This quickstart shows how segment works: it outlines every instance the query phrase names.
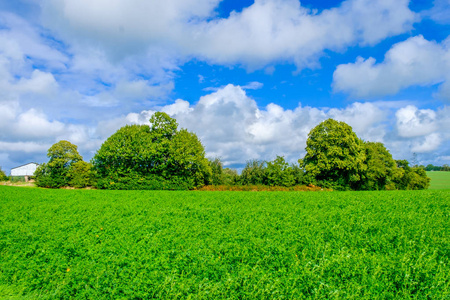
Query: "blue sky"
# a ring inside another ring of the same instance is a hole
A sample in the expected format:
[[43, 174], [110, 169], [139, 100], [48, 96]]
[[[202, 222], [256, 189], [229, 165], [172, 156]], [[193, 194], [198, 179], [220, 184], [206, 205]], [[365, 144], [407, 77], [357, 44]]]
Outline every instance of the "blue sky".
[[227, 166], [239, 168], [249, 159], [273, 160], [279, 154], [294, 162], [303, 157], [308, 132], [321, 121], [331, 118], [347, 122], [363, 140], [383, 142], [397, 160], [417, 158], [418, 163], [450, 164], [450, 0], [425, 1], [387, 0], [308, 1], [286, 0], [235, 1], [229, 0], [134, 0], [96, 0], [0, 0], [0, 166], [8, 172], [10, 168], [30, 161], [45, 162], [47, 149], [62, 138], [76, 144], [87, 161], [107, 138], [124, 124], [146, 124], [154, 111], [165, 111], [178, 120], [180, 126], [195, 132], [200, 138], [209, 157], [220, 157]]

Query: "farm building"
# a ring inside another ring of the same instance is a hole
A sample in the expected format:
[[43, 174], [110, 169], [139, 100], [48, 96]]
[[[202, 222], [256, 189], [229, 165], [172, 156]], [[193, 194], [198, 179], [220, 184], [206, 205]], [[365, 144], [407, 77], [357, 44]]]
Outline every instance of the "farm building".
[[24, 165], [16, 167], [11, 169], [11, 176], [16, 177], [25, 177], [25, 180], [28, 181], [29, 177], [34, 175], [34, 173], [39, 165], [40, 164], [34, 163], [29, 163]]

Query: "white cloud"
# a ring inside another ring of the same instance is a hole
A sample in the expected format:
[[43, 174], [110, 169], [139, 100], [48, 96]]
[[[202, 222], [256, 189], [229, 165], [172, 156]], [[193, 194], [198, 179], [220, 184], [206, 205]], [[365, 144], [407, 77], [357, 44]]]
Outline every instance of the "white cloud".
[[110, 57], [115, 60], [132, 55], [140, 55], [148, 51], [158, 49], [171, 49], [172, 54], [181, 58], [193, 56], [209, 62], [223, 64], [240, 63], [251, 68], [263, 67], [271, 62], [282, 61], [293, 61], [300, 68], [317, 65], [317, 59], [325, 49], [336, 51], [355, 44], [373, 44], [387, 37], [399, 34], [411, 29], [412, 24], [418, 17], [409, 9], [407, 0], [392, 1], [346, 0], [340, 6], [317, 13], [301, 6], [298, 0], [258, 0], [238, 13], [234, 12], [227, 18], [217, 18], [214, 10], [221, 0], [180, 0], [156, 1], [136, 0], [131, 4], [127, 0], [101, 1], [94, 2], [85, 0], [44, 0], [43, 5], [43, 14], [44, 24], [74, 44], [94, 45], [103, 47]]
[[437, 130], [438, 126], [436, 118], [436, 112], [430, 109], [423, 109], [421, 110], [414, 106], [410, 106], [412, 105], [399, 109], [396, 113], [396, 124], [398, 133], [400, 137], [414, 137], [427, 135]]
[[263, 87], [263, 83], [255, 81], [251, 82], [249, 82], [249, 83], [243, 86], [242, 85], [242, 89], [247, 90], [254, 90], [261, 89]]
[[421, 12], [421, 15], [425, 16], [430, 18], [436, 22], [443, 24], [450, 24], [450, 1], [448, 0], [433, 0], [434, 4], [432, 8], [429, 10]]
[[15, 88], [20, 92], [25, 93], [30, 93], [46, 95], [50, 95], [55, 93], [58, 89], [58, 85], [55, 79], [51, 73], [43, 72], [36, 69], [31, 73], [31, 77], [28, 79], [23, 77], [15, 84]]
[[[343, 51], [349, 46], [374, 44], [388, 37], [407, 32], [418, 16], [409, 10], [407, 0], [394, 1], [346, 0], [338, 7], [317, 12], [301, 6], [298, 0], [259, 0], [239, 13], [234, 12], [227, 18], [217, 18], [215, 10], [220, 0], [134, 0], [100, 0], [95, 2], [84, 0], [42, 0], [42, 24], [35, 26], [27, 19], [7, 13], [0, 13], [0, 158], [8, 157], [8, 165], [28, 159], [44, 162], [47, 148], [62, 138], [75, 143], [88, 159], [104, 140], [124, 124], [147, 123], [154, 110], [165, 111], [176, 118], [181, 126], [197, 133], [210, 156], [221, 156], [227, 164], [243, 164], [248, 158], [272, 159], [277, 155], [285, 155], [288, 160], [294, 161], [303, 156], [308, 132], [321, 121], [330, 117], [347, 122], [364, 139], [384, 142], [397, 154], [403, 157], [413, 149], [426, 153], [450, 140], [450, 125], [448, 108], [427, 112], [416, 108], [400, 107], [398, 123], [389, 124], [394, 108], [386, 108], [377, 103], [355, 103], [343, 108], [322, 109], [299, 106], [291, 111], [273, 103], [261, 108], [244, 90], [262, 88], [262, 83], [254, 81], [242, 86], [229, 85], [217, 88], [194, 104], [180, 99], [169, 105], [163, 104], [174, 87], [175, 73], [182, 64], [191, 59], [226, 65], [241, 64], [249, 69], [262, 68], [269, 74], [275, 72], [275, 64], [281, 61], [294, 62], [298, 68], [315, 67], [325, 51]], [[401, 81], [392, 76], [384, 83], [374, 62], [361, 60], [366, 70], [359, 75], [371, 75], [385, 91], [395, 91], [411, 84], [430, 84], [442, 82], [439, 95], [450, 98], [450, 90], [444, 67], [448, 61], [448, 41], [439, 44], [417, 37], [392, 48], [381, 70], [404, 71]], [[360, 82], [365, 93], [372, 93], [370, 83]], [[415, 133], [407, 132], [408, 121], [416, 125]], [[354, 85], [344, 84], [343, 91], [353, 91]], [[391, 132], [389, 126], [397, 126], [397, 132]], [[414, 116], [408, 120], [408, 109]], [[421, 71], [413, 76], [408, 73]]]
[[[371, 141], [377, 141], [390, 143], [388, 121], [392, 112], [391, 108], [385, 109], [382, 104], [370, 103], [354, 103], [345, 108], [319, 109], [299, 106], [293, 110], [285, 109], [278, 105], [271, 103], [262, 109], [258, 107], [255, 101], [246, 95], [245, 90], [238, 86], [228, 85], [208, 95], [202, 97], [196, 105], [191, 105], [187, 102], [179, 99], [173, 104], [160, 108], [178, 120], [181, 127], [185, 127], [197, 134], [204, 145], [208, 156], [212, 157], [219, 156], [227, 165], [241, 164], [250, 159], [258, 159], [271, 160], [277, 155], [284, 155], [289, 161], [294, 162], [303, 157], [308, 133], [314, 127], [327, 118], [333, 118], [348, 123], [361, 138]], [[121, 120], [122, 124], [129, 123], [147, 124], [154, 110], [130, 114]], [[407, 138], [400, 147], [398, 154], [405, 156], [410, 152], [410, 142]]]
[[422, 141], [420, 141], [414, 142], [412, 148], [411, 147], [412, 152], [422, 153], [427, 152], [429, 152], [437, 149], [441, 144], [442, 140], [439, 134], [437, 133], [433, 133], [431, 134], [425, 137]]
[[3, 153], [13, 152], [17, 152], [34, 153], [39, 152], [46, 153], [51, 144], [44, 144], [36, 142], [6, 142], [0, 141], [0, 150], [1, 148]]
[[[420, 153], [422, 160], [435, 161], [437, 152], [444, 156], [446, 149], [443, 145], [450, 142], [450, 122], [448, 117], [449, 107], [436, 110], [420, 109], [412, 105], [400, 106], [382, 102], [354, 103], [344, 108], [319, 109], [299, 106], [293, 110], [285, 109], [278, 105], [272, 103], [261, 109], [254, 100], [247, 96], [240, 86], [228, 85], [208, 95], [202, 97], [197, 104], [191, 105], [186, 101], [178, 100], [173, 104], [160, 108], [178, 120], [180, 125], [196, 133], [204, 145], [208, 156], [212, 157], [219, 156], [227, 165], [239, 165], [250, 159], [272, 160], [277, 155], [284, 155], [291, 163], [304, 156], [307, 136], [310, 130], [324, 120], [330, 118], [345, 122], [350, 125], [359, 137], [367, 141], [383, 142], [396, 159], [411, 159], [413, 152]], [[155, 111], [149, 110], [131, 114], [121, 120], [122, 124], [129, 123], [148, 124], [148, 120]]]
[[396, 44], [386, 53], [384, 61], [377, 64], [374, 58], [363, 59], [360, 56], [355, 63], [343, 64], [338, 66], [333, 75], [333, 83], [335, 91], [346, 92], [356, 97], [371, 97], [395, 94], [402, 89], [415, 85], [425, 86], [445, 82], [441, 90], [441, 96], [450, 101], [450, 95], [448, 86], [450, 79], [450, 38], [440, 44], [433, 41], [426, 40], [423, 36], [419, 35]]
[[352, 126], [356, 134], [362, 139], [375, 142], [379, 142], [383, 141], [384, 135], [386, 130], [384, 122], [388, 116], [388, 112], [383, 110], [372, 103], [359, 103], [357, 102], [350, 105], [345, 109], [338, 109], [334, 108], [329, 110], [328, 115], [335, 120], [342, 121]]
[[48, 121], [46, 116], [42, 113], [37, 111], [34, 109], [30, 109], [30, 110], [18, 115], [15, 124], [11, 124], [12, 129], [14, 136], [19, 137], [23, 139], [44, 139], [50, 137], [52, 138], [57, 135], [61, 134], [65, 127], [63, 123], [56, 121]]
[[[276, 155], [284, 155], [288, 161], [293, 162], [304, 156], [307, 136], [311, 129], [327, 118], [333, 118], [348, 123], [358, 135], [365, 140], [383, 142], [396, 159], [410, 159], [413, 152], [418, 153], [427, 159], [436, 163], [436, 157], [448, 156], [443, 146], [450, 142], [450, 122], [448, 117], [449, 107], [436, 110], [419, 109], [411, 105], [397, 109], [382, 103], [354, 103], [344, 108], [320, 109], [298, 105], [293, 111], [272, 103], [263, 108], [259, 108], [240, 86], [228, 85], [212, 93], [201, 97], [197, 103], [192, 105], [180, 98], [172, 104], [158, 108], [176, 118], [180, 126], [196, 133], [201, 140], [209, 157], [221, 157], [226, 165], [239, 166], [249, 159], [273, 160]], [[48, 147], [59, 140], [64, 139], [76, 144], [86, 159], [90, 159], [96, 150], [100, 148], [102, 142], [125, 124], [148, 124], [151, 116], [157, 109], [147, 110], [101, 121], [92, 126], [52, 120], [45, 114], [33, 109], [22, 112], [21, 106], [14, 102], [7, 104], [0, 102], [0, 116], [4, 116], [9, 122], [0, 122], [0, 155], [7, 155], [11, 160], [6, 162], [7, 167], [31, 159], [38, 162], [46, 161], [45, 155]], [[397, 126], [394, 131], [391, 126]]]

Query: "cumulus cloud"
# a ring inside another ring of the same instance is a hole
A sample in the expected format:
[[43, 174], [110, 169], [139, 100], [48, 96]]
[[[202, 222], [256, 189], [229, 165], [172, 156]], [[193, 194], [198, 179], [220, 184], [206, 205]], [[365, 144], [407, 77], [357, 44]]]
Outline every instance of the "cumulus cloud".
[[429, 152], [434, 150], [438, 148], [441, 144], [442, 140], [439, 134], [437, 133], [433, 133], [425, 137], [422, 141], [420, 141], [414, 142], [411, 150], [418, 153]]
[[335, 91], [344, 92], [349, 93], [355, 97], [371, 97], [395, 94], [402, 89], [412, 86], [424, 86], [436, 84], [444, 82], [441, 89], [440, 96], [450, 101], [450, 90], [449, 86], [450, 76], [450, 38], [439, 44], [433, 41], [426, 40], [423, 36], [419, 35], [396, 44], [386, 53], [384, 61], [377, 64], [374, 58], [364, 59], [360, 57], [353, 63], [339, 65], [336, 69], [333, 75], [333, 83]]
[[194, 105], [180, 98], [171, 104], [100, 121], [92, 126], [52, 120], [42, 112], [33, 109], [24, 111], [17, 103], [1, 104], [0, 117], [4, 116], [9, 122], [0, 122], [0, 155], [8, 155], [10, 161], [23, 162], [24, 157], [39, 161], [46, 161], [45, 154], [47, 149], [58, 140], [65, 139], [77, 144], [85, 158], [89, 160], [104, 140], [125, 124], [149, 124], [150, 117], [157, 110], [163, 111], [176, 118], [180, 126], [196, 133], [201, 140], [209, 157], [220, 157], [227, 166], [240, 167], [249, 159], [273, 160], [276, 155], [284, 155], [289, 162], [295, 162], [304, 156], [307, 137], [310, 130], [325, 119], [331, 118], [348, 123], [359, 136], [365, 140], [383, 142], [396, 159], [410, 159], [413, 152], [419, 153], [425, 158], [435, 160], [435, 156], [448, 156], [443, 145], [450, 143], [450, 123], [448, 119], [449, 107], [436, 110], [422, 109], [409, 105], [398, 109], [378, 103], [354, 103], [342, 108], [315, 108], [301, 105], [291, 110], [272, 103], [261, 109], [242, 87], [231, 84], [202, 97]]
[[445, 154], [450, 143], [450, 135], [448, 132], [450, 129], [450, 123], [448, 119], [449, 108], [446, 106], [438, 110], [424, 109], [420, 109], [412, 105], [408, 106], [398, 109], [395, 114], [397, 136], [391, 136], [392, 144], [395, 144], [396, 152], [400, 153], [406, 151], [400, 147], [408, 148], [410, 152], [421, 153], [428, 153], [432, 155], [427, 158], [431, 161], [437, 159], [431, 153], [438, 153]]
[[400, 137], [412, 137], [423, 136], [431, 133], [436, 131], [437, 127], [436, 112], [430, 109], [419, 109], [415, 106], [409, 105], [409, 106], [402, 108], [397, 111], [395, 116], [397, 120], [396, 124], [398, 132]]
[[153, 1], [139, 0], [130, 5], [129, 1], [124, 0], [87, 2], [87, 0], [44, 0], [43, 5], [43, 14], [44, 24], [74, 44], [78, 43], [102, 45], [112, 59], [118, 59], [156, 49], [171, 49], [178, 57], [193, 56], [214, 63], [224, 64], [239, 63], [251, 68], [262, 67], [273, 61], [294, 61], [300, 68], [317, 65], [317, 59], [325, 49], [336, 51], [355, 44], [373, 44], [387, 37], [405, 32], [410, 29], [417, 16], [409, 9], [407, 0], [394, 1], [346, 0], [338, 7], [325, 10], [319, 13], [301, 6], [298, 0], [258, 0], [240, 12], [232, 12], [228, 18], [217, 18], [214, 10], [221, 0], [183, 0]]
[[[304, 7], [296, 0], [257, 0], [250, 6], [225, 18], [219, 18], [215, 11], [221, 0], [205, 0], [131, 1], [41, 0], [42, 23], [32, 25], [30, 20], [0, 11], [0, 158], [7, 158], [7, 166], [31, 160], [44, 162], [47, 149], [58, 140], [65, 139], [77, 144], [88, 160], [105, 139], [125, 124], [147, 123], [152, 113], [161, 109], [176, 118], [181, 125], [198, 134], [211, 157], [220, 156], [227, 165], [240, 165], [249, 159], [272, 159], [277, 155], [284, 155], [292, 162], [303, 156], [308, 131], [320, 122], [330, 117], [349, 123], [359, 136], [367, 140], [384, 142], [394, 152], [403, 158], [412, 150], [427, 154], [448, 143], [450, 128], [448, 107], [428, 111], [412, 107], [388, 108], [376, 103], [354, 103], [342, 108], [316, 108], [300, 105], [294, 109], [286, 109], [273, 103], [261, 108], [245, 91], [264, 87], [262, 83], [254, 81], [242, 86], [230, 85], [217, 88], [194, 104], [180, 99], [169, 105], [165, 102], [174, 88], [175, 73], [183, 63], [192, 59], [223, 65], [240, 64], [250, 69], [262, 68], [269, 74], [274, 72], [276, 62], [294, 62], [299, 69], [318, 66], [318, 59], [327, 51], [342, 51], [349, 46], [374, 44], [388, 37], [407, 32], [419, 17], [409, 9], [407, 0], [392, 1], [346, 0], [337, 7], [318, 12]], [[394, 46], [386, 56], [385, 62], [377, 64], [371, 59], [358, 61], [365, 69], [358, 73], [359, 64], [349, 64], [346, 72], [345, 65], [338, 67], [335, 83], [335, 89], [359, 95], [371, 95], [377, 92], [363, 78], [368, 74], [386, 94], [411, 85], [442, 83], [439, 90], [441, 96], [450, 98], [450, 84], [448, 78], [448, 41], [439, 44], [425, 40], [420, 36]], [[361, 91], [350, 83], [360, 79]], [[382, 72], [395, 74], [383, 81]], [[355, 72], [361, 78], [352, 78], [349, 71]], [[395, 80], [400, 73], [403, 79]], [[343, 70], [339, 81], [339, 70]], [[415, 128], [414, 134], [408, 127]], [[450, 155], [442, 152], [441, 157]], [[199, 76], [199, 83], [205, 79]]]
[[450, 24], [450, 1], [446, 0], [434, 0], [433, 3], [433, 7], [429, 10], [428, 10], [421, 12], [422, 15], [430, 18], [436, 22], [443, 24]]
[[261, 89], [263, 87], [263, 83], [255, 81], [251, 82], [241, 87], [245, 90], [254, 90]]
[[[419, 147], [425, 143], [430, 144], [432, 137], [419, 145], [420, 140], [414, 140], [415, 137], [402, 137], [403, 141], [397, 145], [398, 136], [392, 136], [392, 124], [388, 123], [395, 111], [380, 104], [374, 103], [354, 103], [344, 108], [320, 109], [316, 108], [299, 106], [293, 110], [285, 109], [278, 105], [272, 103], [263, 108], [258, 108], [257, 103], [247, 95], [243, 88], [235, 85], [228, 85], [212, 93], [200, 98], [197, 104], [191, 105], [186, 101], [179, 99], [173, 104], [161, 107], [161, 110], [176, 118], [180, 125], [196, 133], [203, 142], [208, 156], [213, 157], [217, 156], [222, 158], [226, 165], [242, 165], [246, 160], [253, 159], [271, 160], [277, 155], [284, 155], [290, 162], [295, 162], [305, 154], [306, 141], [309, 131], [323, 120], [331, 118], [348, 123], [363, 140], [383, 142], [402, 158], [409, 157], [411, 150], [414, 141], [414, 150], [425, 152], [429, 150], [425, 146]], [[130, 113], [115, 124], [122, 123], [148, 124], [151, 116], [156, 110], [147, 110], [139, 113]], [[404, 111], [411, 110], [421, 117], [420, 113], [427, 114], [413, 107], [407, 107], [397, 114], [402, 121], [397, 122], [401, 125], [405, 124]], [[433, 131], [423, 131], [422, 139], [429, 133]], [[434, 113], [435, 119], [440, 119], [440, 113]]]
[[[179, 125], [196, 133], [204, 144], [208, 157], [221, 157], [225, 165], [240, 166], [250, 159], [272, 160], [277, 155], [284, 155], [288, 161], [295, 162], [305, 154], [307, 136], [311, 129], [324, 120], [330, 118], [345, 122], [350, 125], [360, 138], [364, 140], [384, 143], [396, 159], [411, 159], [414, 153], [419, 153], [421, 161], [435, 162], [437, 155], [443, 156], [448, 155], [446, 145], [450, 144], [450, 122], [448, 116], [450, 109], [446, 106], [438, 110], [420, 109], [411, 105], [402, 106], [381, 102], [353, 103], [344, 108], [316, 108], [299, 106], [293, 110], [285, 109], [278, 105], [272, 103], [263, 108], [258, 108], [256, 102], [248, 96], [242, 86], [228, 85], [208, 95], [201, 97], [197, 104], [191, 105], [186, 101], [179, 99], [173, 104], [159, 108], [178, 120]], [[146, 110], [139, 113], [132, 113], [115, 121], [117, 126], [121, 124], [148, 124], [151, 116], [156, 110]]]

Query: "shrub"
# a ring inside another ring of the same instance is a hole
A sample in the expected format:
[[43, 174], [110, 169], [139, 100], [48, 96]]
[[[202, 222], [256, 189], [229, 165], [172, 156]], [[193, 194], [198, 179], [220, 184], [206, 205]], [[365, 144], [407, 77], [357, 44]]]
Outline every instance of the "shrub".
[[2, 169], [0, 165], [0, 182], [3, 181], [7, 181], [8, 179], [8, 178], [5, 173]]

